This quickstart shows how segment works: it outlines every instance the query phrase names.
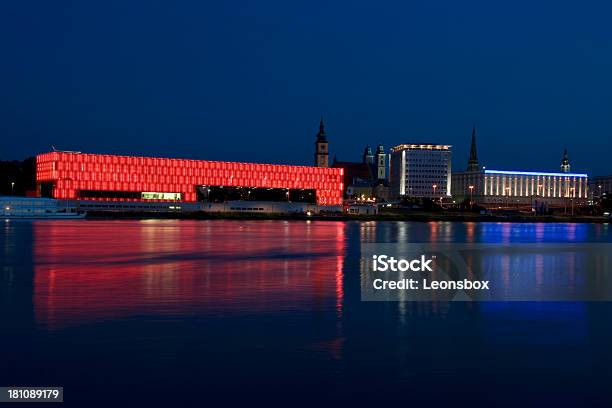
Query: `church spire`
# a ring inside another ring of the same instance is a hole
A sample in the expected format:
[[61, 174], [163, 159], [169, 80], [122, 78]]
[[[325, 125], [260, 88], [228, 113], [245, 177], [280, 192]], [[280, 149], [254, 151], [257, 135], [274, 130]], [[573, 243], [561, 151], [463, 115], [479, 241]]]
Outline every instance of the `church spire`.
[[477, 152], [476, 139], [476, 125], [473, 126], [472, 134], [470, 154], [468, 162], [467, 171], [479, 171], [480, 169]]
[[315, 166], [320, 167], [329, 167], [329, 156], [328, 143], [324, 127], [323, 117], [321, 117], [319, 128], [319, 130], [316, 136], [315, 146], [314, 161]]
[[561, 163], [561, 171], [564, 173], [569, 173], [570, 171], [570, 164], [567, 151], [567, 147], [566, 149], [565, 147], [563, 157]]
[[321, 141], [325, 142], [327, 141], [326, 136], [324, 125], [324, 123], [323, 116], [321, 116], [319, 128], [319, 132], [317, 134], [317, 141]]

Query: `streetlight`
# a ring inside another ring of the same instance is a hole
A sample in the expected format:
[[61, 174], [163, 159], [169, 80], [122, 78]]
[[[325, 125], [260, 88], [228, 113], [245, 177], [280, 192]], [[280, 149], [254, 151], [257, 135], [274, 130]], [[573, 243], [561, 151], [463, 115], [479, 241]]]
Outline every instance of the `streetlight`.
[[472, 207], [473, 203], [473, 191], [474, 187], [475, 186], [471, 185], [468, 187], [470, 191], [470, 207]]

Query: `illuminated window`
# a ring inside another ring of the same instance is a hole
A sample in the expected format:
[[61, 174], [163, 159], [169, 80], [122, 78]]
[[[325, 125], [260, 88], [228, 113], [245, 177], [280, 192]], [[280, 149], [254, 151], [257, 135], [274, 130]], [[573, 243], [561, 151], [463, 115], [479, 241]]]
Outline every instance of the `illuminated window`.
[[181, 200], [181, 193], [176, 193], [154, 192], [143, 192], [142, 191], [141, 196], [142, 199], [151, 200], [155, 199], [156, 200]]

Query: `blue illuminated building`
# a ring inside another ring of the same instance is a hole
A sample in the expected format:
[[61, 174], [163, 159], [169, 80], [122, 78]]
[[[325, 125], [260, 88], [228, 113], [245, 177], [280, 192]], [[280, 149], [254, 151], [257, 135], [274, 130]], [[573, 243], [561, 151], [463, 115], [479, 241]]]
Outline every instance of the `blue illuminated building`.
[[479, 165], [476, 147], [476, 129], [472, 133], [472, 143], [467, 170], [462, 172], [454, 172], [452, 176], [451, 190], [455, 202], [467, 202], [492, 207], [530, 207], [534, 209], [539, 206], [552, 207], [558, 207], [579, 206], [587, 203], [588, 193], [588, 175], [581, 173], [571, 173], [567, 150], [565, 150], [562, 158], [559, 172], [519, 171], [497, 170], [487, 169]]

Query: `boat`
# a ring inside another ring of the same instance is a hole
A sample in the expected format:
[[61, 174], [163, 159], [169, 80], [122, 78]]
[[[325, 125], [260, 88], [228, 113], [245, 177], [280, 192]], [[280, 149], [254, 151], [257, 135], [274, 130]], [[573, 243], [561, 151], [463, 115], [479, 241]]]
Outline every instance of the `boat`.
[[65, 201], [48, 198], [14, 197], [13, 196], [0, 196], [0, 219], [80, 219], [85, 218], [86, 212], [81, 212], [74, 206], [70, 205]]

